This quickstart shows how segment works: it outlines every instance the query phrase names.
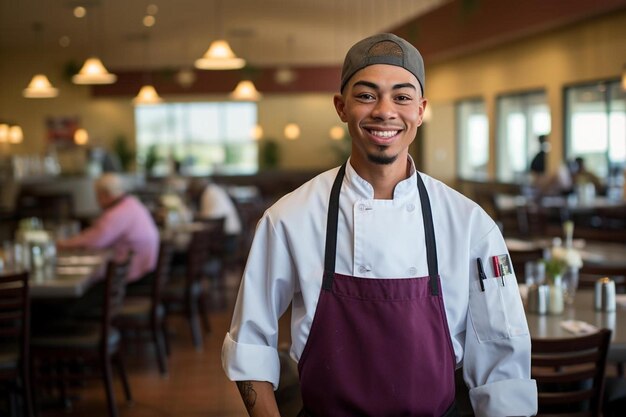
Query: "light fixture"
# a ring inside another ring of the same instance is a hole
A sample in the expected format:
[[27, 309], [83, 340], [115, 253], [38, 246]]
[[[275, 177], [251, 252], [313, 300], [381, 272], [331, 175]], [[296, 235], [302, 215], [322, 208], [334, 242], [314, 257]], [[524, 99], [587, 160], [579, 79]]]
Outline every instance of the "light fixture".
[[52, 98], [58, 96], [58, 89], [53, 87], [45, 74], [37, 74], [33, 76], [33, 77], [27, 87], [23, 91], [23, 96], [27, 98]]
[[345, 131], [343, 127], [341, 126], [336, 125], [332, 127], [331, 127], [329, 131], [329, 136], [332, 140], [336, 140], [338, 141], [343, 139], [345, 135]]
[[[45, 74], [39, 73], [41, 74], [35, 74], [28, 85], [23, 91], [22, 95], [26, 98], [52, 98], [57, 97], [59, 93], [58, 89], [53, 87], [48, 78]], [[36, 33], [42, 46], [42, 52], [40, 53], [43, 57], [43, 47], [44, 43], [43, 34], [43, 25], [40, 21], [33, 24], [33, 29]]]
[[138, 105], [153, 105], [162, 102], [163, 100], [158, 94], [151, 80], [150, 57], [150, 37], [147, 33], [144, 38], [145, 44], [144, 48], [146, 69], [144, 73], [144, 85], [140, 89], [137, 95], [133, 100], [133, 104]]
[[79, 73], [72, 77], [72, 82], [76, 84], [85, 85], [92, 85], [111, 84], [118, 80], [116, 75], [108, 72], [108, 71], [104, 66], [99, 58], [92, 56], [86, 60]]
[[150, 85], [143, 85], [140, 90], [136, 97], [132, 100], [135, 105], [147, 105], [161, 103], [163, 100], [158, 94], [154, 86]]
[[215, 9], [213, 15], [215, 19], [216, 32], [218, 39], [213, 41], [204, 55], [195, 61], [195, 67], [199, 69], [212, 70], [220, 70], [239, 69], [245, 67], [245, 60], [237, 57], [226, 40], [222, 38], [221, 17], [221, 2], [218, 0], [214, 0]]
[[258, 101], [263, 96], [258, 91], [255, 86], [251, 80], [241, 80], [237, 85], [235, 89], [230, 93], [230, 97], [234, 100], [241, 101]]
[[284, 129], [284, 134], [287, 139], [291, 140], [295, 140], [299, 138], [301, 133], [300, 128], [298, 124], [292, 122], [287, 124]]
[[622, 75], [621, 82], [622, 90], [626, 92], [626, 64], [624, 64], [622, 71]]
[[252, 138], [257, 141], [262, 139], [263, 135], [263, 129], [261, 125], [257, 124], [252, 128], [251, 134]]
[[83, 128], [78, 128], [74, 133], [74, 142], [78, 145], [83, 145], [87, 144], [89, 139], [88, 132]]
[[23, 140], [23, 131], [20, 125], [14, 125], [9, 127], [8, 136], [9, 142], [12, 144], [18, 144], [22, 142]]
[[9, 132], [9, 125], [6, 123], [0, 123], [0, 143], [4, 143], [8, 142]]
[[212, 42], [203, 57], [195, 61], [195, 67], [199, 69], [212, 70], [220, 70], [239, 69], [245, 67], [245, 60], [236, 56], [227, 41], [222, 39], [220, 39]]
[[[100, 59], [94, 53], [92, 56], [86, 59], [78, 74], [75, 74], [72, 78], [72, 82], [81, 85], [95, 85], [112, 84], [116, 82], [117, 76], [109, 72], [105, 67]], [[92, 45], [95, 41], [96, 37], [94, 36], [95, 32], [93, 25], [93, 13], [90, 13], [89, 26], [89, 31]]]

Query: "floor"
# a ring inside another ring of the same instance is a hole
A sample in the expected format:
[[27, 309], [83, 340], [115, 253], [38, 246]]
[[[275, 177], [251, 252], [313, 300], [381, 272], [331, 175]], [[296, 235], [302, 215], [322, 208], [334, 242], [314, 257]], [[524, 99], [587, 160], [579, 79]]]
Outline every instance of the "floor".
[[[166, 379], [159, 375], [153, 350], [136, 347], [125, 354], [127, 369], [135, 404], [130, 405], [126, 404], [121, 386], [117, 380], [116, 395], [120, 417], [242, 417], [247, 415], [235, 384], [229, 381], [222, 370], [220, 359], [222, 341], [229, 326], [233, 303], [239, 283], [239, 274], [229, 274], [224, 286], [214, 292], [213, 311], [210, 317], [212, 331], [205, 336], [203, 351], [197, 351], [192, 345], [191, 336], [185, 321], [175, 316], [169, 323], [172, 351], [169, 361], [169, 375]], [[48, 409], [40, 415], [47, 417], [68, 416], [107, 416], [106, 403], [103, 385], [96, 380], [73, 392], [77, 397], [70, 409]]]

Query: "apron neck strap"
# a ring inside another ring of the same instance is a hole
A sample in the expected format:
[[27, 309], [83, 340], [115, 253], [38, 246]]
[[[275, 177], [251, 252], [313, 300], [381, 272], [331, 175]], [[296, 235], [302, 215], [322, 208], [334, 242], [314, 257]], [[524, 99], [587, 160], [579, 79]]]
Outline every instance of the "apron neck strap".
[[431, 295], [435, 296], [439, 295], [438, 280], [439, 275], [434, 227], [430, 202], [429, 197], [422, 179], [420, 173], [416, 171], [417, 181], [422, 212], [423, 221], [425, 233], [427, 256], [427, 260], [429, 276], [429, 284]]
[[327, 224], [325, 248], [325, 262], [322, 288], [326, 290], [331, 290], [334, 277], [336, 256], [337, 232], [339, 208], [339, 200], [341, 187], [345, 173], [347, 160], [340, 168], [333, 184], [330, 197], [327, 218]]

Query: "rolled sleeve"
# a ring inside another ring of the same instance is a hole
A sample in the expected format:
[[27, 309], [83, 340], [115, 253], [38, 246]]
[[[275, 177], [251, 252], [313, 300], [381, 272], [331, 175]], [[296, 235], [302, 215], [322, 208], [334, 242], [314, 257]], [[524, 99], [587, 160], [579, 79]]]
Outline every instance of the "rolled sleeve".
[[[531, 416], [535, 414], [537, 410], [537, 388], [535, 380], [527, 379], [509, 379], [491, 383], [474, 388], [469, 391], [470, 399], [474, 412], [477, 417], [484, 416], [494, 417], [517, 416]], [[511, 395], [514, 391], [517, 395]]]
[[280, 363], [277, 350], [269, 346], [255, 345], [242, 343], [238, 343], [227, 333], [223, 344], [221, 357], [224, 370], [228, 378], [233, 381], [251, 380], [256, 381], [266, 381], [272, 383], [274, 390], [278, 388], [280, 373]]

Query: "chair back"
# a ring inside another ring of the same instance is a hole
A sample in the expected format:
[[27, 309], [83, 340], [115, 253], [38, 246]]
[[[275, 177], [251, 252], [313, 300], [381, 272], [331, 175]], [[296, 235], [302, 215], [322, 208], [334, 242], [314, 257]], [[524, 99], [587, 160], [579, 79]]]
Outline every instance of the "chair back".
[[19, 365], [13, 368], [0, 371], [0, 380], [14, 379], [20, 371], [20, 367], [27, 367], [29, 354], [30, 326], [30, 304], [29, 297], [28, 272], [24, 271], [8, 274], [0, 274], [0, 346], [15, 346], [17, 350]]
[[204, 266], [210, 257], [211, 251], [215, 244], [211, 242], [223, 234], [223, 229], [219, 229], [219, 223], [218, 226], [213, 225], [209, 225], [193, 232], [191, 238], [187, 252], [186, 279], [186, 286], [189, 291], [192, 286], [201, 281], [204, 271]]
[[152, 290], [152, 314], [156, 314], [156, 311], [160, 303], [163, 290], [169, 278], [171, 269], [173, 254], [174, 256], [174, 245], [170, 240], [164, 239], [160, 242], [159, 252]]
[[1, 349], [5, 352], [4, 360], [0, 360], [0, 381], [6, 381], [13, 384], [17, 380], [21, 381], [21, 391], [23, 399], [23, 416], [31, 416], [33, 411], [30, 378], [30, 321], [29, 276], [27, 270], [14, 273], [0, 274], [0, 347], [14, 347], [15, 351]]
[[509, 249], [509, 253], [510, 257], [516, 276], [518, 283], [525, 283], [526, 267], [526, 263], [530, 261], [535, 262], [541, 260], [543, 257], [543, 248], [535, 248], [523, 249]]
[[595, 283], [598, 278], [609, 277], [615, 281], [616, 287], [616, 291], [619, 293], [626, 293], [626, 267], [622, 266], [606, 265], [601, 265], [588, 262], [584, 262], [580, 271], [579, 286], [580, 288], [595, 289]]
[[208, 249], [209, 257], [219, 257], [223, 255], [225, 238], [224, 226], [226, 218], [222, 216], [223, 217], [201, 218], [197, 218], [196, 222], [197, 221], [203, 223], [206, 227], [212, 231], [212, 239], [207, 243], [209, 244]]
[[105, 277], [105, 287], [102, 311], [102, 336], [101, 340], [107, 347], [107, 343], [111, 330], [113, 320], [121, 308], [124, 299], [127, 279], [130, 267], [132, 256], [131, 252], [123, 262], [115, 261], [108, 261]]
[[607, 329], [602, 329], [593, 334], [571, 338], [551, 339], [532, 339], [532, 377], [537, 381], [538, 391], [539, 416], [543, 414], [548, 414], [552, 416], [564, 415], [573, 416], [599, 416], [601, 407], [605, 369], [608, 348], [611, 336], [611, 331]]

